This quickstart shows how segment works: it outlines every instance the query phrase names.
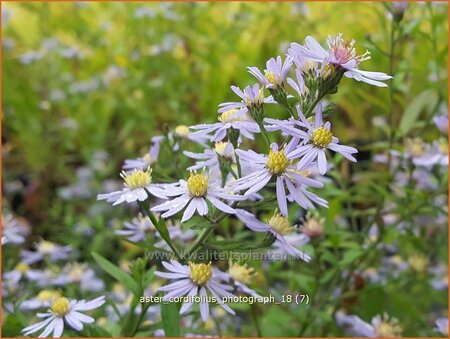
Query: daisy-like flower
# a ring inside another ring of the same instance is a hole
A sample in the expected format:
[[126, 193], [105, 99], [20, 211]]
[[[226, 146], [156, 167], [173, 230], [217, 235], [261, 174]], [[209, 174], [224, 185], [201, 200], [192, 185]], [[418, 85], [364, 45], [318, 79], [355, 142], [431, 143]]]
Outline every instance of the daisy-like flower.
[[140, 214], [138, 217], [133, 218], [131, 222], [124, 222], [124, 228], [126, 229], [120, 230], [115, 230], [115, 234], [126, 237], [130, 242], [139, 242], [145, 240], [148, 233], [151, 233], [155, 231], [155, 227], [148, 216], [145, 217]]
[[276, 59], [274, 58], [269, 59], [266, 63], [266, 69], [264, 70], [264, 74], [256, 67], [247, 67], [248, 71], [263, 84], [264, 84], [266, 88], [276, 88], [282, 86], [286, 78], [287, 74], [291, 68], [293, 63], [291, 57], [287, 57], [283, 63], [282, 59], [279, 55]]
[[60, 260], [64, 260], [68, 258], [72, 252], [72, 249], [70, 245], [65, 246], [61, 246], [49, 241], [42, 240], [34, 244], [36, 251], [30, 251], [22, 250], [21, 254], [23, 262], [27, 264], [32, 264], [42, 260], [47, 257], [53, 262]]
[[156, 136], [151, 139], [151, 145], [149, 151], [141, 157], [134, 159], [126, 159], [122, 168], [125, 170], [131, 170], [138, 169], [143, 170], [147, 168], [157, 161], [159, 154], [161, 142], [164, 140], [164, 136]]
[[229, 266], [227, 273], [228, 275], [233, 281], [237, 291], [256, 297], [262, 297], [257, 292], [247, 286], [252, 280], [255, 275], [254, 269], [250, 267], [246, 264], [242, 265], [230, 261]]
[[208, 135], [200, 133], [195, 133], [191, 132], [189, 127], [185, 125], [178, 125], [174, 130], [174, 135], [179, 137], [180, 138], [186, 139], [199, 144], [206, 147], [208, 142], [210, 138]]
[[338, 325], [347, 329], [352, 335], [364, 337], [376, 337], [387, 338], [402, 337], [403, 329], [396, 318], [389, 318], [387, 314], [383, 314], [383, 316], [378, 315], [371, 319], [371, 323], [367, 323], [356, 315], [348, 315], [342, 312], [338, 312], [336, 315], [336, 320]]
[[262, 232], [266, 233], [268, 232], [274, 235], [276, 239], [275, 244], [287, 254], [308, 262], [312, 259], [309, 255], [299, 250], [293, 246], [286, 240], [286, 236], [290, 235], [295, 230], [290, 224], [287, 218], [278, 213], [274, 213], [270, 219], [265, 223], [260, 221], [251, 213], [242, 209], [236, 209], [236, 216], [250, 229], [256, 232]]
[[324, 206], [327, 205], [326, 201], [309, 192], [304, 188], [307, 186], [322, 188], [323, 184], [307, 177], [301, 172], [307, 168], [297, 169], [290, 164], [292, 158], [286, 154], [284, 149], [278, 149], [278, 145], [273, 143], [268, 155], [258, 154], [251, 150], [246, 151], [240, 150], [235, 150], [239, 156], [240, 160], [247, 163], [246, 165], [253, 169], [252, 173], [228, 184], [228, 187], [236, 191], [246, 190], [245, 196], [258, 192], [267, 185], [270, 180], [274, 177], [276, 178], [276, 192], [278, 205], [282, 214], [287, 216], [287, 198], [285, 185], [292, 198], [301, 206], [305, 208], [314, 207], [310, 200]]
[[29, 265], [26, 263], [22, 261], [17, 264], [14, 268], [14, 269], [10, 271], [3, 274], [3, 278], [6, 280], [11, 280], [17, 282], [18, 282], [24, 277], [28, 278], [28, 279], [32, 278], [34, 274], [35, 274], [41, 271], [31, 269]]
[[251, 108], [256, 107], [261, 107], [265, 104], [270, 103], [275, 103], [275, 102], [272, 96], [264, 97], [263, 87], [261, 89], [258, 83], [251, 86], [245, 87], [243, 91], [238, 87], [234, 86], [231, 86], [231, 90], [242, 99], [240, 102], [227, 102], [219, 104], [219, 108], [218, 112], [221, 113], [233, 110], [237, 110], [235, 114], [238, 116], [248, 113]]
[[436, 326], [436, 331], [440, 332], [443, 336], [448, 337], [449, 333], [449, 329], [448, 318], [440, 318], [435, 321]]
[[40, 308], [49, 308], [53, 303], [55, 301], [62, 296], [60, 291], [54, 290], [41, 290], [35, 298], [32, 298], [28, 300], [24, 300], [20, 305], [19, 308], [22, 310], [32, 310]]
[[155, 212], [165, 211], [160, 217], [167, 218], [172, 216], [186, 208], [183, 214], [181, 222], [184, 222], [190, 219], [196, 211], [202, 216], [208, 214], [208, 201], [216, 208], [226, 213], [234, 214], [235, 210], [218, 198], [233, 201], [245, 200], [247, 197], [228, 193], [224, 189], [220, 187], [219, 183], [211, 179], [208, 173], [202, 172], [201, 173], [191, 172], [190, 176], [188, 180], [180, 180], [178, 185], [166, 186], [164, 194], [169, 197], [177, 197], [152, 208], [151, 210]]
[[130, 203], [136, 201], [144, 201], [148, 198], [150, 194], [162, 199], [168, 199], [163, 193], [162, 185], [156, 184], [152, 184], [152, 169], [149, 168], [145, 171], [141, 169], [136, 169], [128, 173], [122, 171], [121, 176], [124, 181], [124, 187], [122, 190], [104, 194], [97, 194], [97, 200], [105, 200], [108, 202], [113, 203], [114, 206], [124, 202]]
[[370, 58], [370, 53], [366, 51], [363, 55], [357, 55], [354, 46], [355, 41], [344, 40], [341, 33], [334, 37], [328, 37], [327, 43], [328, 45], [328, 50], [324, 49], [315, 39], [310, 36], [305, 37], [305, 46], [295, 43], [291, 43], [288, 53], [295, 60], [297, 53], [310, 60], [322, 63], [323, 66], [329, 64], [339, 66], [345, 71], [344, 75], [349, 78], [353, 78], [358, 81], [362, 81], [366, 83], [380, 87], [386, 87], [387, 85], [381, 81], [390, 79], [393, 77], [381, 72], [373, 72], [360, 70], [358, 67], [361, 62]]
[[2, 245], [7, 243], [20, 244], [25, 241], [25, 237], [29, 234], [29, 230], [28, 226], [24, 223], [15, 218], [10, 214], [5, 214], [7, 215], [2, 214]]
[[104, 287], [104, 282], [97, 277], [93, 269], [88, 267], [88, 265], [84, 263], [71, 263], [66, 265], [63, 269], [61, 274], [52, 281], [52, 284], [57, 285], [64, 285], [72, 283], [76, 283], [79, 287], [82, 292], [96, 292], [101, 291]]
[[281, 126], [281, 129], [288, 134], [303, 139], [301, 145], [287, 155], [292, 158], [302, 157], [298, 164], [298, 169], [310, 166], [317, 158], [317, 163], [320, 175], [324, 175], [327, 170], [327, 161], [325, 153], [325, 150], [328, 149], [341, 154], [347, 159], [356, 163], [356, 159], [351, 154], [359, 152], [355, 148], [348, 146], [340, 145], [338, 138], [334, 137], [330, 130], [331, 126], [330, 122], [323, 123], [322, 118], [322, 106], [318, 105], [315, 115], [314, 122], [310, 123], [297, 106], [298, 114], [304, 126], [307, 130], [306, 133], [302, 130], [293, 128], [289, 128]]
[[231, 163], [235, 163], [234, 149], [233, 145], [229, 142], [216, 142], [213, 147], [215, 148], [207, 149], [202, 153], [195, 153], [187, 151], [182, 152], [189, 157], [198, 160], [195, 165], [186, 168], [191, 171], [194, 170], [198, 170], [206, 167], [211, 170], [220, 171], [220, 165], [219, 156], [220, 156], [226, 159]]
[[207, 264], [201, 263], [195, 263], [189, 262], [189, 266], [181, 264], [175, 261], [169, 262], [162, 262], [163, 266], [171, 273], [156, 271], [154, 275], [175, 281], [158, 289], [160, 291], [168, 292], [162, 300], [169, 301], [173, 298], [187, 295], [191, 300], [184, 302], [180, 310], [180, 314], [184, 314], [192, 308], [194, 296], [200, 296], [200, 312], [202, 320], [206, 322], [209, 317], [208, 291], [215, 298], [217, 303], [226, 311], [234, 315], [236, 313], [229, 307], [223, 303], [222, 298], [233, 297], [231, 293], [232, 287], [221, 283], [221, 274], [211, 266], [211, 262]]
[[49, 337], [52, 333], [54, 338], [62, 337], [65, 322], [72, 328], [77, 331], [81, 331], [83, 328], [85, 323], [89, 324], [95, 321], [93, 318], [82, 313], [79, 311], [89, 311], [97, 308], [101, 306], [105, 303], [105, 297], [101, 296], [90, 301], [80, 300], [70, 300], [64, 297], [56, 299], [46, 313], [38, 313], [36, 317], [45, 319], [40, 322], [27, 327], [22, 330], [23, 334], [27, 336], [40, 330], [44, 329], [39, 336], [41, 338]]
[[218, 118], [219, 122], [211, 124], [200, 124], [192, 126], [190, 128], [198, 131], [193, 133], [193, 135], [201, 135], [213, 133], [212, 140], [215, 142], [221, 141], [226, 138], [227, 132], [230, 128], [239, 131], [239, 142], [243, 136], [251, 140], [254, 140], [253, 134], [261, 132], [258, 125], [250, 115], [246, 107], [243, 111], [236, 108], [221, 112]]

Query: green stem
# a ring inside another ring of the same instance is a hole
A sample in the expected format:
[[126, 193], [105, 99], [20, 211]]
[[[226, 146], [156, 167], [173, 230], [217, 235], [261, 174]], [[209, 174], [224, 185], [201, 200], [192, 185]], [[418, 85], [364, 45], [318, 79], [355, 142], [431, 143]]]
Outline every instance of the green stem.
[[152, 223], [158, 231], [159, 232], [161, 236], [171, 249], [179, 260], [180, 260], [181, 262], [182, 258], [175, 247], [171, 240], [167, 230], [168, 229], [164, 230], [160, 227], [160, 225], [158, 221], [155, 217], [145, 205], [142, 201], [138, 201], [138, 203], [141, 208], [150, 219]]

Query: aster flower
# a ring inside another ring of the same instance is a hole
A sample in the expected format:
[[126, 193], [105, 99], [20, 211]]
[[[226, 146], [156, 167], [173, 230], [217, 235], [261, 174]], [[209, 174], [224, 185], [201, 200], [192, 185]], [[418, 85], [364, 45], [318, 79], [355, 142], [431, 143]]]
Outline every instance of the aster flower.
[[26, 263], [22, 261], [23, 262], [20, 262], [15, 266], [13, 270], [3, 273], [3, 279], [18, 282], [24, 277], [28, 279], [32, 279], [33, 275], [40, 272], [40, 270], [35, 270], [31, 269], [29, 265]]
[[[175, 261], [169, 262], [162, 262], [162, 264], [170, 273], [156, 271], [154, 275], [175, 281], [158, 289], [158, 291], [168, 292], [163, 298], [164, 301], [169, 301], [175, 297], [182, 297], [186, 295], [191, 298], [197, 296], [201, 296], [200, 307], [201, 319], [205, 322], [209, 319], [209, 304], [207, 300], [208, 296], [208, 292], [215, 298], [217, 303], [226, 311], [234, 315], [235, 313], [232, 309], [223, 303], [222, 298], [234, 296], [230, 292], [232, 287], [221, 283], [220, 275], [211, 267], [211, 262], [207, 264], [201, 263], [195, 263], [189, 262], [189, 266], [181, 264]], [[183, 314], [192, 308], [193, 302], [184, 302], [180, 310], [180, 314]]]
[[157, 161], [159, 154], [161, 142], [164, 140], [164, 136], [156, 136], [151, 139], [151, 145], [149, 151], [142, 157], [135, 159], [126, 159], [122, 168], [125, 170], [131, 170], [138, 169], [143, 170], [147, 168]]
[[2, 245], [8, 243], [16, 244], [20, 244], [25, 241], [25, 237], [29, 234], [29, 230], [28, 226], [24, 223], [15, 218], [10, 214], [2, 214]]
[[259, 84], [254, 84], [253, 86], [249, 86], [245, 87], [243, 91], [238, 87], [231, 85], [231, 90], [242, 99], [240, 102], [227, 102], [219, 104], [219, 108], [218, 112], [221, 113], [233, 110], [238, 110], [234, 114], [237, 116], [248, 113], [250, 108], [256, 107], [260, 107], [264, 104], [271, 103], [275, 103], [275, 102], [272, 96], [264, 97], [263, 89], [259, 87]]
[[347, 329], [352, 334], [356, 336], [367, 337], [377, 337], [386, 338], [401, 337], [403, 329], [396, 318], [389, 318], [387, 314], [383, 314], [383, 316], [378, 315], [372, 318], [371, 323], [367, 323], [356, 315], [348, 315], [342, 312], [338, 312], [336, 315], [336, 320], [338, 325]]
[[366, 83], [380, 87], [386, 87], [387, 85], [379, 80], [387, 80], [393, 77], [381, 72], [372, 72], [360, 70], [358, 67], [361, 62], [370, 58], [370, 53], [368, 52], [358, 56], [354, 47], [355, 40], [344, 40], [341, 33], [334, 37], [328, 37], [327, 43], [328, 45], [328, 50], [324, 49], [315, 39], [310, 36], [305, 37], [305, 47], [297, 43], [291, 43], [288, 55], [295, 59], [297, 54], [300, 54], [304, 57], [314, 61], [319, 62], [325, 65], [329, 64], [339, 66], [345, 71], [344, 75], [349, 78], [353, 78], [358, 81], [362, 81]]
[[49, 308], [53, 303], [55, 301], [62, 296], [60, 291], [54, 290], [41, 290], [36, 297], [26, 300], [22, 301], [19, 307], [22, 310], [32, 310], [40, 308]]
[[227, 131], [231, 129], [239, 131], [239, 140], [240, 142], [243, 136], [250, 140], [254, 140], [253, 134], [261, 132], [258, 125], [250, 115], [247, 109], [245, 107], [244, 111], [234, 108], [223, 112], [218, 117], [219, 122], [211, 124], [200, 124], [192, 126], [190, 128], [198, 131], [191, 134], [194, 136], [214, 133], [212, 139], [214, 142], [221, 141], [227, 137]]
[[292, 158], [302, 157], [298, 164], [298, 168], [303, 168], [311, 164], [317, 159], [318, 168], [321, 175], [325, 174], [327, 170], [327, 161], [325, 153], [325, 149], [329, 149], [344, 156], [347, 159], [356, 163], [356, 159], [352, 155], [353, 153], [357, 153], [357, 149], [339, 144], [339, 140], [331, 134], [331, 123], [327, 122], [323, 123], [322, 118], [322, 106], [318, 104], [315, 116], [314, 122], [310, 123], [297, 106], [298, 114], [304, 126], [307, 130], [306, 132], [302, 130], [283, 127], [281, 129], [292, 136], [302, 138], [302, 142], [298, 148], [287, 155]]
[[285, 237], [293, 232], [294, 228], [290, 224], [287, 218], [278, 213], [274, 213], [272, 217], [265, 223], [260, 221], [252, 214], [242, 209], [236, 209], [236, 216], [250, 229], [257, 232], [271, 233], [276, 239], [275, 244], [287, 254], [303, 260], [307, 262], [311, 260], [311, 257], [307, 254], [297, 249], [288, 242]]
[[436, 326], [435, 330], [441, 333], [443, 336], [448, 337], [449, 333], [449, 331], [448, 318], [440, 318], [435, 321]]
[[[201, 145], [205, 147], [207, 146], [207, 143], [211, 137], [204, 133], [197, 133], [191, 132], [189, 127], [185, 125], [178, 125], [174, 130], [173, 136], [174, 135], [180, 138], [189, 140], [193, 142]], [[174, 144], [174, 149], [178, 148], [177, 144]], [[169, 136], [172, 137], [172, 135]]]
[[168, 199], [163, 193], [162, 185], [158, 184], [152, 184], [152, 169], [148, 167], [147, 171], [140, 169], [136, 169], [129, 173], [123, 172], [120, 174], [124, 181], [124, 187], [122, 190], [104, 194], [97, 194], [97, 200], [105, 200], [108, 202], [113, 203], [114, 206], [124, 202], [130, 203], [136, 201], [144, 201], [149, 198], [149, 194], [162, 199]]
[[22, 330], [25, 336], [27, 336], [40, 330], [44, 329], [39, 336], [41, 339], [51, 335], [55, 338], [61, 337], [64, 327], [65, 322], [72, 328], [77, 331], [82, 331], [84, 322], [85, 323], [89, 324], [94, 322], [94, 318], [83, 314], [79, 311], [89, 311], [99, 307], [105, 303], [105, 297], [101, 296], [90, 301], [80, 300], [70, 300], [64, 297], [56, 299], [46, 313], [38, 313], [37, 317], [46, 319], [40, 322], [27, 327]]
[[47, 257], [53, 262], [60, 260], [64, 260], [68, 258], [72, 252], [72, 249], [70, 245], [65, 246], [61, 246], [49, 241], [42, 240], [34, 244], [36, 251], [30, 251], [22, 250], [21, 254], [23, 262], [27, 264], [32, 264], [42, 260]]
[[246, 176], [228, 184], [228, 187], [236, 191], [246, 190], [245, 196], [258, 192], [267, 185], [270, 180], [274, 177], [276, 178], [276, 192], [278, 205], [282, 214], [287, 216], [287, 201], [285, 184], [292, 198], [301, 206], [305, 208], [313, 207], [311, 200], [321, 205], [326, 206], [327, 202], [310, 192], [306, 191], [305, 186], [318, 187], [322, 187], [323, 184], [315, 180], [308, 178], [302, 174], [301, 170], [305, 170], [307, 168], [295, 169], [295, 166], [289, 164], [291, 159], [286, 153], [284, 149], [278, 149], [278, 145], [273, 143], [268, 155], [258, 154], [251, 150], [246, 151], [240, 150], [235, 150], [239, 156], [240, 160], [247, 163], [247, 165], [253, 169], [252, 173]]
[[447, 107], [445, 107], [445, 113], [437, 116], [433, 117], [433, 120], [436, 126], [442, 133], [447, 134], [448, 134], [449, 125], [448, 122], [448, 114]]
[[180, 180], [178, 184], [166, 187], [164, 193], [167, 197], [177, 197], [152, 208], [151, 211], [158, 212], [166, 211], [160, 217], [167, 218], [174, 215], [182, 210], [186, 207], [181, 222], [184, 222], [190, 219], [196, 211], [202, 216], [208, 214], [208, 200], [214, 207], [226, 213], [234, 214], [235, 210], [218, 198], [232, 201], [245, 200], [246, 197], [228, 193], [215, 181], [205, 172], [200, 173], [192, 172], [188, 180]]
[[84, 263], [70, 263], [63, 268], [62, 272], [59, 276], [52, 280], [52, 284], [57, 285], [64, 285], [72, 283], [76, 283], [79, 287], [82, 292], [96, 292], [100, 291], [104, 289], [104, 282], [97, 277], [93, 269], [88, 267], [88, 265]]
[[131, 222], [124, 222], [124, 228], [126, 229], [120, 230], [115, 230], [115, 234], [126, 237], [130, 242], [137, 242], [144, 241], [148, 233], [151, 233], [155, 231], [155, 227], [148, 216], [139, 215], [138, 217], [133, 218]]
[[224, 278], [227, 277], [233, 281], [237, 291], [250, 295], [254, 297], [262, 297], [257, 292], [247, 286], [252, 280], [255, 275], [254, 269], [250, 267], [246, 264], [242, 265], [230, 261], [229, 266], [227, 273], [225, 273]]
[[279, 55], [276, 59], [274, 58], [269, 59], [266, 63], [266, 69], [264, 70], [264, 74], [256, 67], [247, 67], [248, 71], [263, 84], [264, 84], [266, 88], [276, 88], [282, 86], [287, 74], [292, 66], [292, 59], [288, 56], [283, 63], [283, 61]]
[[215, 148], [207, 149], [202, 153], [195, 153], [187, 151], [182, 152], [189, 157], [198, 160], [195, 165], [186, 168], [191, 171], [201, 169], [205, 167], [216, 172], [220, 172], [220, 163], [219, 156], [220, 156], [226, 159], [231, 163], [235, 162], [234, 149], [233, 145], [229, 142], [216, 142], [213, 147]]

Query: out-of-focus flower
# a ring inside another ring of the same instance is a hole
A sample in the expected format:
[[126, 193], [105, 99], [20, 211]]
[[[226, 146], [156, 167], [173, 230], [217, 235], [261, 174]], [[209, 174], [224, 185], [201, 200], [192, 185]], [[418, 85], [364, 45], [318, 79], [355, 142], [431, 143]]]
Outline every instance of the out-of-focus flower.
[[206, 142], [209, 141], [210, 137], [204, 133], [192, 132], [190, 130], [188, 126], [184, 125], [178, 125], [174, 130], [174, 134], [178, 137], [183, 139], [187, 139], [191, 141], [199, 144], [205, 147], [207, 146]]
[[104, 289], [104, 283], [101, 279], [97, 278], [95, 273], [93, 269], [89, 268], [87, 264], [77, 263], [70, 263], [64, 267], [61, 273], [57, 278], [53, 279], [52, 284], [57, 285], [64, 285], [74, 283], [78, 284], [81, 291], [84, 292], [96, 292], [100, 291]]
[[142, 6], [140, 6], [135, 10], [134, 15], [137, 18], [154, 18], [157, 14], [156, 10], [153, 8]]
[[52, 304], [55, 301], [62, 296], [61, 292], [57, 290], [41, 290], [35, 298], [30, 298], [32, 299], [25, 300], [20, 304], [19, 308], [22, 310], [32, 310], [40, 308], [49, 308]]
[[353, 78], [358, 81], [362, 81], [379, 87], [386, 87], [387, 85], [380, 81], [391, 79], [392, 77], [381, 72], [377, 72], [361, 71], [358, 67], [361, 62], [370, 58], [370, 53], [368, 52], [358, 56], [354, 47], [355, 40], [344, 40], [341, 33], [334, 37], [329, 36], [327, 42], [328, 46], [328, 50], [324, 49], [315, 39], [310, 36], [305, 37], [305, 47], [297, 43], [292, 43], [288, 53], [295, 60], [297, 53], [313, 61], [319, 62], [324, 65], [331, 64], [340, 67], [345, 71], [344, 75], [349, 78]]
[[156, 229], [152, 223], [149, 217], [144, 217], [141, 215], [135, 218], [130, 222], [125, 222], [124, 224], [125, 230], [115, 230], [115, 234], [126, 237], [129, 241], [134, 242], [139, 242], [145, 240], [148, 233], [153, 233]]
[[28, 225], [24, 222], [19, 219], [14, 218], [11, 214], [2, 214], [2, 245], [9, 243], [16, 244], [20, 244], [24, 242], [26, 236], [30, 233], [30, 229]]
[[19, 59], [22, 64], [28, 65], [32, 63], [40, 60], [44, 57], [44, 53], [40, 51], [29, 51], [31, 52], [22, 53], [24, 54], [20, 55]]
[[323, 227], [325, 220], [325, 219], [308, 212], [300, 228], [301, 232], [306, 235], [310, 238], [320, 237], [323, 233]]
[[197, 210], [199, 215], [206, 215], [208, 211], [207, 201], [209, 201], [213, 206], [226, 213], [234, 214], [235, 212], [233, 208], [218, 199], [219, 198], [226, 200], [233, 201], [245, 200], [247, 197], [227, 193], [225, 189], [221, 188], [218, 182], [211, 180], [210, 175], [204, 172], [200, 173], [192, 172], [188, 180], [180, 180], [179, 183], [165, 186], [164, 194], [169, 197], [177, 197], [160, 205], [154, 207], [150, 210], [158, 212], [165, 211], [161, 216], [167, 218], [181, 211], [186, 207], [181, 222], [189, 220]]
[[97, 195], [97, 200], [105, 200], [112, 203], [114, 206], [124, 202], [130, 203], [137, 201], [144, 201], [149, 198], [149, 194], [161, 199], [167, 199], [163, 191], [163, 186], [160, 184], [152, 184], [151, 169], [150, 167], [145, 171], [140, 169], [127, 173], [122, 171], [121, 176], [124, 181], [124, 188], [120, 191]]
[[38, 337], [44, 338], [50, 336], [52, 333], [52, 337], [57, 338], [61, 337], [64, 330], [64, 323], [66, 322], [70, 327], [79, 332], [83, 329], [85, 323], [89, 324], [95, 322], [94, 318], [81, 313], [80, 311], [90, 311], [99, 307], [105, 303], [105, 297], [101, 296], [90, 301], [80, 300], [70, 300], [64, 297], [60, 297], [53, 302], [49, 310], [45, 313], [38, 313], [37, 317], [46, 319], [38, 323], [29, 326], [23, 329], [22, 333], [26, 336], [41, 330], [44, 329]]
[[418, 253], [417, 253], [410, 255], [408, 258], [408, 263], [410, 268], [414, 271], [418, 273], [423, 273], [427, 270], [429, 263], [429, 261], [427, 257], [422, 254]]
[[371, 323], [367, 323], [357, 316], [355, 315], [348, 315], [342, 312], [338, 312], [336, 315], [336, 320], [338, 325], [348, 330], [352, 335], [364, 337], [382, 337], [386, 338], [401, 337], [403, 329], [396, 318], [389, 318], [387, 314], [383, 314], [383, 316], [378, 315], [371, 319]]
[[233, 281], [237, 291], [256, 297], [261, 297], [257, 292], [247, 286], [252, 281], [255, 274], [254, 269], [245, 264], [246, 265], [241, 265], [237, 263], [234, 263], [230, 261], [229, 266], [227, 273], [228, 275]]
[[435, 321], [436, 326], [435, 330], [442, 334], [443, 336], [448, 337], [449, 333], [449, 331], [448, 318], [440, 318]]
[[218, 142], [214, 144], [214, 148], [209, 149], [205, 149], [203, 153], [195, 153], [187, 151], [182, 152], [188, 157], [197, 160], [196, 164], [186, 168], [191, 171], [194, 170], [198, 170], [206, 167], [216, 173], [220, 170], [220, 161], [219, 156], [230, 161], [230, 163], [235, 162], [234, 150], [233, 145], [229, 142]]
[[164, 136], [156, 136], [151, 138], [151, 145], [148, 152], [142, 157], [135, 159], [126, 159], [122, 168], [125, 170], [143, 169], [147, 168], [158, 160], [160, 150], [160, 146], [164, 139]]
[[266, 88], [277, 88], [282, 86], [290, 69], [291, 69], [293, 63], [291, 57], [287, 57], [283, 63], [282, 59], [279, 55], [276, 59], [274, 58], [269, 59], [266, 64], [266, 69], [264, 70], [264, 74], [256, 67], [247, 67], [248, 71], [263, 84], [264, 84]]
[[289, 222], [287, 218], [277, 213], [276, 213], [265, 223], [260, 221], [252, 214], [242, 209], [236, 209], [236, 216], [250, 229], [256, 232], [262, 232], [266, 233], [269, 232], [276, 238], [276, 242], [278, 242], [280, 248], [290, 255], [308, 262], [312, 259], [309, 255], [299, 250], [286, 241], [285, 236], [286, 236], [292, 233], [293, 229]]
[[22, 250], [21, 252], [22, 260], [27, 264], [32, 264], [40, 261], [47, 257], [53, 262], [60, 260], [64, 260], [68, 258], [72, 252], [72, 249], [70, 245], [65, 246], [61, 246], [46, 240], [42, 240], [34, 244], [36, 251], [30, 251]]
[[186, 313], [193, 305], [194, 297], [199, 296], [200, 312], [202, 320], [205, 322], [209, 319], [209, 303], [208, 290], [217, 303], [228, 312], [234, 315], [236, 313], [224, 303], [221, 298], [234, 296], [230, 292], [233, 287], [221, 283], [221, 278], [212, 267], [211, 264], [198, 263], [198, 264], [190, 262], [189, 266], [181, 264], [175, 261], [169, 262], [162, 262], [163, 266], [171, 273], [156, 271], [154, 275], [175, 281], [158, 289], [158, 291], [168, 292], [163, 298], [164, 301], [169, 301], [175, 297], [181, 297], [187, 295], [193, 301], [184, 302], [180, 310], [180, 314]]
[[444, 115], [440, 115], [433, 117], [433, 120], [437, 128], [443, 133], [448, 134], [449, 125], [448, 124], [448, 114], [442, 114]]
[[269, 155], [258, 154], [251, 150], [246, 151], [240, 150], [235, 150], [241, 161], [246, 162], [249, 167], [253, 169], [252, 173], [228, 184], [228, 188], [238, 191], [246, 190], [245, 195], [249, 195], [257, 192], [265, 187], [272, 177], [276, 177], [276, 192], [278, 205], [282, 214], [287, 216], [287, 201], [285, 184], [292, 198], [300, 205], [305, 208], [314, 207], [310, 201], [311, 200], [323, 206], [327, 205], [326, 201], [318, 197], [313, 193], [306, 191], [305, 186], [317, 187], [322, 188], [323, 184], [313, 179], [308, 178], [301, 172], [305, 168], [297, 169], [290, 163], [292, 158], [285, 153], [284, 149], [278, 149], [278, 145], [272, 144]]

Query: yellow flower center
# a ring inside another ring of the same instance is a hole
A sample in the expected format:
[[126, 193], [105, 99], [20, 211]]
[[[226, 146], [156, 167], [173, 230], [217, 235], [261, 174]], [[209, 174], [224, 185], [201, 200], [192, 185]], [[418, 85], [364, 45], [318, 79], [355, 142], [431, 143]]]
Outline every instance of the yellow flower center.
[[376, 331], [378, 337], [390, 338], [395, 337], [401, 337], [403, 329], [398, 323], [399, 322], [395, 319], [391, 319], [390, 321], [385, 317], [383, 321], [382, 321], [375, 327], [375, 331]]
[[61, 297], [56, 300], [53, 303], [51, 307], [52, 312], [58, 316], [58, 317], [62, 317], [68, 313], [70, 306], [69, 300], [68, 299], [64, 297]]
[[43, 290], [38, 293], [37, 298], [40, 301], [46, 301], [55, 300], [61, 297], [61, 293], [59, 291], [49, 290]]
[[189, 134], [189, 127], [184, 125], [180, 125], [175, 128], [175, 133], [179, 136], [184, 138], [188, 136]]
[[407, 139], [406, 142], [406, 147], [410, 154], [415, 157], [418, 157], [423, 155], [425, 151], [425, 145], [423, 141], [419, 138], [416, 138], [412, 139]]
[[332, 134], [328, 129], [324, 127], [320, 127], [315, 130], [314, 131], [311, 139], [314, 145], [321, 147], [326, 147], [331, 143], [333, 135]]
[[229, 158], [232, 156], [232, 153], [225, 153], [227, 145], [228, 146], [229, 143], [227, 142], [217, 142], [214, 147], [215, 151], [215, 152], [224, 157]]
[[37, 247], [38, 247], [38, 252], [44, 253], [48, 253], [54, 250], [55, 248], [55, 244], [49, 241], [44, 240], [40, 242]]
[[198, 285], [203, 285], [207, 283], [210, 279], [212, 276], [212, 272], [211, 261], [207, 264], [202, 264], [204, 263], [197, 264], [190, 262], [189, 261], [190, 271], [190, 277], [193, 282]]
[[22, 262], [18, 263], [15, 267], [15, 270], [21, 272], [19, 273], [24, 273], [28, 271], [30, 268], [26, 263]]
[[282, 235], [287, 235], [291, 233], [292, 231], [292, 227], [291, 227], [287, 218], [282, 216], [280, 213], [276, 213], [269, 219], [268, 223], [276, 232]]
[[232, 279], [245, 284], [249, 284], [251, 281], [254, 272], [253, 268], [248, 268], [247, 265], [240, 265], [236, 263], [230, 263], [229, 267], [228, 272]]
[[270, 150], [266, 164], [267, 167], [273, 174], [278, 175], [284, 172], [284, 170], [288, 167], [289, 163], [289, 162], [284, 151], [285, 150], [275, 151]]
[[210, 177], [203, 173], [198, 173], [192, 172], [187, 182], [187, 187], [189, 192], [192, 197], [202, 197], [206, 195], [208, 188], [209, 178]]
[[408, 259], [408, 262], [411, 268], [415, 271], [419, 273], [421, 273], [425, 271], [428, 266], [429, 260], [428, 262], [428, 258], [423, 255], [419, 254], [413, 254], [415, 255], [411, 255]]
[[145, 188], [146, 187], [151, 183], [152, 179], [151, 172], [152, 174], [152, 169], [148, 167], [147, 171], [139, 170], [136, 169], [130, 173], [127, 173], [123, 171], [120, 176], [123, 178], [125, 186], [131, 189]]
[[280, 85], [282, 83], [281, 78], [277, 75], [270, 71], [269, 71], [264, 74], [266, 75], [264, 75], [268, 82], [274, 85]]

